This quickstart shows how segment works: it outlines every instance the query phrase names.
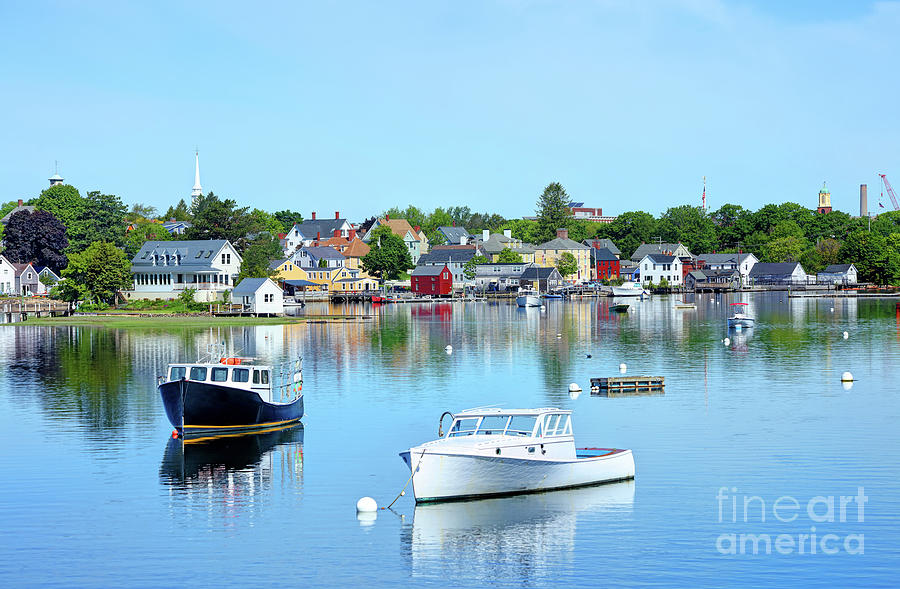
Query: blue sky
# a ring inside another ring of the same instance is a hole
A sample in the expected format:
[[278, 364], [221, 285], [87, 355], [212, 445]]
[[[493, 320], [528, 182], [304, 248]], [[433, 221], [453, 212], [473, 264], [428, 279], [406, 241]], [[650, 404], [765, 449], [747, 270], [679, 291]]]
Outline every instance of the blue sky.
[[751, 208], [791, 200], [814, 208], [821, 183], [827, 181], [835, 208], [858, 214], [858, 184], [868, 183], [871, 210], [877, 209], [880, 171], [900, 185], [900, 2], [728, 2], [712, 0], [478, 1], [451, 0], [443, 2], [304, 2], [260, 5], [246, 2], [42, 2], [0, 3], [0, 108], [4, 114], [0, 150], [0, 200], [35, 197], [46, 185], [55, 159], [65, 180], [83, 190], [100, 190], [163, 209], [191, 193], [194, 146], [200, 147], [202, 187], [250, 206], [362, 218], [398, 204], [425, 208], [460, 205], [513, 217], [531, 214], [545, 184], [560, 180], [573, 198], [612, 214], [639, 209], [657, 214], [670, 206], [700, 202], [701, 178], [706, 175], [711, 208], [730, 202]]

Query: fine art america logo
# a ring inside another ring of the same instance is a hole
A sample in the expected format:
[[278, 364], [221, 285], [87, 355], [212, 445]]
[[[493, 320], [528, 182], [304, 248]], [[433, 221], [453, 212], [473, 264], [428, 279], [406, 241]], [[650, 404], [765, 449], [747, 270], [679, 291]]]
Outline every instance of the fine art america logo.
[[[762, 526], [753, 533], [721, 533], [716, 540], [717, 551], [722, 555], [791, 554], [814, 555], [819, 554], [832, 555], [842, 552], [855, 555], [864, 554], [864, 534], [849, 528], [864, 522], [865, 505], [868, 500], [863, 487], [858, 487], [856, 495], [816, 496], [806, 501], [801, 501], [791, 496], [781, 496], [770, 502], [757, 495], [750, 496], [738, 493], [735, 487], [720, 487], [716, 495], [719, 524], [728, 524]], [[771, 527], [784, 527], [783, 523], [798, 527], [790, 533], [771, 533]]]

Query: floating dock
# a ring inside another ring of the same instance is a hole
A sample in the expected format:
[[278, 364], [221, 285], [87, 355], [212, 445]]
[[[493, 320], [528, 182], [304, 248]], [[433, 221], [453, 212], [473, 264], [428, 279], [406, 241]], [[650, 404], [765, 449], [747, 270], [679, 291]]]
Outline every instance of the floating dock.
[[664, 377], [660, 376], [622, 376], [616, 377], [591, 378], [591, 393], [606, 396], [616, 396], [621, 393], [641, 394], [642, 393], [650, 394], [664, 390]]

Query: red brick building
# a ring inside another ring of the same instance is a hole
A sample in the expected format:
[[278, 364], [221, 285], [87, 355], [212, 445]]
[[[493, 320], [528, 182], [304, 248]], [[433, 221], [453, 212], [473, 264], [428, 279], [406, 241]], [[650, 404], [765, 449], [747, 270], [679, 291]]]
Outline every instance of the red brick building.
[[452, 293], [453, 283], [452, 273], [446, 264], [442, 266], [420, 266], [416, 267], [411, 276], [411, 288], [412, 292], [422, 295], [429, 295], [436, 296], [449, 295]]

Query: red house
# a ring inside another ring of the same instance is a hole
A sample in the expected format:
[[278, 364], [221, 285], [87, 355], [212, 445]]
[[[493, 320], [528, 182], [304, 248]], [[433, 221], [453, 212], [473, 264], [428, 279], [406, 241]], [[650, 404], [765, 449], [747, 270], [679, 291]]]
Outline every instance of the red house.
[[411, 290], [417, 294], [437, 296], [444, 295], [450, 295], [453, 287], [453, 282], [452, 273], [446, 264], [442, 266], [417, 266], [411, 275]]
[[620, 259], [608, 249], [604, 248], [598, 249], [592, 247], [592, 257], [593, 267], [592, 277], [596, 280], [618, 278], [620, 274]]

